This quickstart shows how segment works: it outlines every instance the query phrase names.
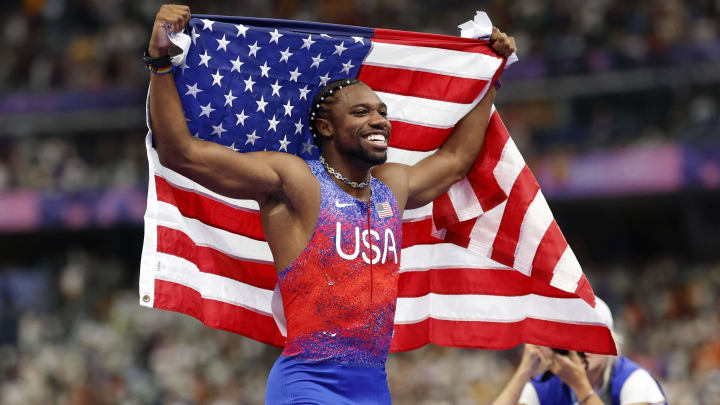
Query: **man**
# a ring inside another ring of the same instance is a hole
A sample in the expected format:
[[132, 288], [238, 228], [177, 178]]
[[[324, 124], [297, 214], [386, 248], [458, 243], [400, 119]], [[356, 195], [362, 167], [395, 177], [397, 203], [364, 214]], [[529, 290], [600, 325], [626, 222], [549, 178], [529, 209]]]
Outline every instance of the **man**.
[[[190, 18], [190, 9], [184, 6], [164, 5], [157, 14], [145, 61], [152, 69], [149, 102], [151, 126], [159, 157], [163, 165], [228, 198], [255, 199], [259, 204], [263, 230], [273, 255], [287, 326], [287, 341], [283, 352], [270, 373], [267, 389], [267, 403], [391, 403], [384, 369], [392, 335], [401, 244], [401, 220], [403, 211], [428, 204], [467, 174], [482, 146], [495, 91], [492, 87], [477, 106], [462, 119], [439, 150], [413, 166], [385, 163], [391, 128], [387, 116], [387, 107], [367, 85], [354, 79], [331, 82], [315, 95], [310, 114], [311, 129], [321, 151], [321, 160], [308, 162], [289, 154], [273, 152], [234, 153], [223, 146], [191, 138], [172, 75], [166, 65], [169, 43], [166, 30], [176, 32], [182, 29]], [[514, 39], [495, 29], [490, 41], [495, 51], [506, 57], [515, 51]]]
[[[524, 350], [520, 365], [493, 405], [556, 405], [592, 405], [609, 404], [618, 405], [667, 404], [666, 400], [660, 386], [649, 373], [627, 358], [622, 356], [617, 357], [570, 351], [565, 355], [547, 348], [527, 344]], [[596, 309], [611, 328], [613, 323], [612, 315], [608, 307], [600, 298], [596, 297]], [[545, 375], [548, 370], [554, 376]]]

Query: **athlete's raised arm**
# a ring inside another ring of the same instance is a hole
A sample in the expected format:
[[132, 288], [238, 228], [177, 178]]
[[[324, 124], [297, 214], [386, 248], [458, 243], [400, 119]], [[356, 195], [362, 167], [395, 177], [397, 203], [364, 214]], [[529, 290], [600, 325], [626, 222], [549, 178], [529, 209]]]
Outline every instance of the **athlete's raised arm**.
[[[181, 102], [173, 78], [172, 74], [151, 74], [149, 104], [152, 130], [159, 157], [163, 165], [191, 179], [216, 192], [234, 198], [253, 199], [261, 202], [273, 195], [282, 191], [284, 181], [290, 176], [294, 176], [307, 171], [305, 163], [301, 159], [287, 153], [269, 152], [236, 153], [218, 144], [197, 139], [192, 137], [187, 126]], [[190, 17], [190, 10], [187, 6], [175, 5], [163, 5], [156, 16], [148, 49], [151, 58], [157, 58], [167, 55], [170, 42], [167, 37], [166, 28], [176, 32], [182, 30]]]
[[[446, 191], [456, 182], [465, 177], [475, 160], [482, 147], [496, 91], [492, 85], [481, 101], [457, 123], [450, 135], [439, 149], [434, 153], [412, 166], [397, 164], [388, 164], [378, 167], [374, 174], [382, 179], [389, 178], [396, 184], [404, 183], [394, 188], [400, 204], [406, 198], [405, 209], [418, 208], [432, 201]], [[506, 35], [495, 28], [490, 39], [491, 45], [496, 52], [505, 57], [510, 56], [516, 49], [514, 38]], [[403, 191], [408, 193], [402, 196]]]

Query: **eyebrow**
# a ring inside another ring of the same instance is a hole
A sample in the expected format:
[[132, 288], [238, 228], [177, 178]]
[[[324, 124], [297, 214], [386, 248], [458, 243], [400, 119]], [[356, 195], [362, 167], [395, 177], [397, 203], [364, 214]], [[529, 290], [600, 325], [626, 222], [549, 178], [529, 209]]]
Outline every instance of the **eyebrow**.
[[[361, 103], [353, 105], [350, 108], [352, 109], [357, 107], [361, 107], [372, 108], [372, 107], [370, 104], [366, 103]], [[383, 108], [387, 109], [387, 105], [385, 103], [381, 102], [380, 103], [378, 108]]]

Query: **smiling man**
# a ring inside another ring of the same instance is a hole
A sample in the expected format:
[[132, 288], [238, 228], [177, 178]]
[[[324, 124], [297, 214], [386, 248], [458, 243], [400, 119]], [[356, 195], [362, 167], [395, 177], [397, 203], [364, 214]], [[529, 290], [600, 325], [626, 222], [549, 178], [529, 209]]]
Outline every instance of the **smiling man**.
[[[234, 198], [257, 200], [259, 204], [263, 230], [273, 255], [287, 327], [287, 338], [284, 351], [271, 371], [267, 387], [267, 403], [390, 404], [385, 365], [392, 335], [397, 292], [402, 215], [404, 210], [423, 206], [438, 197], [466, 175], [481, 149], [495, 93], [492, 87], [481, 101], [458, 123], [442, 146], [434, 153], [413, 166], [385, 163], [391, 130], [386, 106], [369, 86], [353, 78], [332, 82], [316, 93], [309, 115], [313, 134], [321, 152], [321, 159], [307, 162], [290, 154], [274, 152], [236, 153], [220, 145], [193, 138], [189, 132], [171, 71], [163, 63], [167, 58], [169, 43], [166, 27], [173, 31], [180, 31], [190, 18], [190, 9], [184, 6], [165, 5], [157, 14], [145, 61], [152, 69], [149, 102], [151, 126], [159, 157], [163, 165], [220, 194]], [[514, 39], [495, 29], [490, 40], [493, 50], [506, 57], [515, 51]]]

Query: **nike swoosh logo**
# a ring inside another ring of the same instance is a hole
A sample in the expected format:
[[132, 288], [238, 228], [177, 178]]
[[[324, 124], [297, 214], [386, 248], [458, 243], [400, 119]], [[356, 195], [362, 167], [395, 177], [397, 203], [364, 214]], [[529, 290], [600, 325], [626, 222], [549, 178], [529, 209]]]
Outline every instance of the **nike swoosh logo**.
[[355, 205], [354, 203], [339, 203], [336, 199], [335, 204], [335, 206], [338, 208], [342, 208]]

